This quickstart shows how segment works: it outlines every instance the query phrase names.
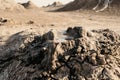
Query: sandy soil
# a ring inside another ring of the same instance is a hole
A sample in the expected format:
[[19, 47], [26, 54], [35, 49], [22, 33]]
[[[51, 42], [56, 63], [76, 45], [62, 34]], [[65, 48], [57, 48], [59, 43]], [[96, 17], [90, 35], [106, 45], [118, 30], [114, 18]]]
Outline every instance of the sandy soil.
[[[37, 28], [34, 30], [38, 30], [47, 31], [54, 28], [55, 29], [66, 29], [68, 27], [80, 26], [84, 27], [89, 30], [90, 29], [99, 29], [108, 28], [115, 31], [115, 32], [120, 33], [120, 16], [116, 16], [107, 14], [93, 13], [95, 12], [86, 11], [82, 11], [64, 12], [51, 12], [47, 9], [45, 8], [41, 8], [39, 9], [29, 9], [25, 11], [20, 11], [16, 12], [12, 11], [10, 12], [4, 11], [0, 11], [0, 17], [5, 18], [9, 20], [8, 22], [0, 26], [0, 43], [2, 43], [3, 44], [9, 37], [18, 32], [26, 30], [33, 28]], [[35, 23], [33, 24], [28, 24], [29, 21], [33, 21]]]

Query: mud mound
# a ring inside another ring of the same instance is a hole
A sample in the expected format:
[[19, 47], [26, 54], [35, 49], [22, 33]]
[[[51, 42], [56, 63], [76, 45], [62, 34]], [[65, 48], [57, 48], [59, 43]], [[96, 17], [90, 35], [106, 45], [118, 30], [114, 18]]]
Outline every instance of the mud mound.
[[76, 27], [72, 28], [69, 28], [64, 32], [58, 35], [62, 35], [59, 38], [63, 38], [64, 35], [64, 40], [57, 40], [56, 36], [57, 36], [56, 31], [52, 30], [47, 33], [44, 34], [39, 36], [36, 36], [23, 47], [21, 47], [17, 50], [12, 50], [3, 54], [0, 54], [0, 79], [3, 80], [120, 80], [120, 35], [108, 29], [100, 30], [94, 30], [88, 31], [81, 27]]
[[[73, 2], [69, 3], [63, 7], [59, 9], [55, 10], [58, 11], [71, 11], [80, 9], [84, 9], [91, 10], [97, 5], [98, 1], [99, 0], [74, 0]], [[115, 14], [119, 14], [120, 12], [120, 8], [119, 10], [120, 5], [120, 1], [118, 0], [113, 0], [113, 1], [105, 11], [111, 13]], [[101, 5], [97, 8], [100, 8], [104, 6]]]
[[24, 10], [24, 7], [18, 4], [13, 0], [0, 0], [0, 10], [13, 10], [11, 11], [16, 10]]
[[28, 3], [21, 3], [22, 6], [24, 6], [24, 8], [29, 9], [34, 8], [38, 8], [35, 4], [30, 1], [26, 2]]
[[55, 2], [50, 5], [46, 6], [49, 7], [58, 7], [64, 5], [62, 3], [58, 1], [59, 2]]
[[96, 3], [97, 5], [97, 0], [74, 0], [74, 1], [67, 4], [63, 7], [57, 10], [58, 11], [71, 11], [81, 9], [93, 9], [91, 8], [95, 7]]

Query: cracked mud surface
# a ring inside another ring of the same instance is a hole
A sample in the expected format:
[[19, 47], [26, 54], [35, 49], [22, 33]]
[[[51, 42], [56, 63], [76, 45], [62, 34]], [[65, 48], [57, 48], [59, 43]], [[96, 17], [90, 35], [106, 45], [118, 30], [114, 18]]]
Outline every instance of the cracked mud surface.
[[[61, 36], [67, 36], [63, 38], [65, 39], [57, 41], [58, 37], [54, 36], [57, 34], [54, 30], [52, 30], [46, 33], [38, 35], [30, 34], [29, 35], [16, 37], [13, 41], [14, 42], [9, 42], [8, 45], [3, 46], [3, 53], [0, 54], [0, 80], [119, 80], [120, 78], [120, 35], [111, 30], [107, 29], [103, 29], [87, 31], [87, 30], [81, 27], [72, 27], [74, 28], [69, 27], [65, 32], [67, 33], [61, 34]], [[21, 33], [23, 32], [16, 34], [17, 35], [23, 34]], [[15, 44], [19, 47], [14, 47], [16, 46], [13, 44]]]

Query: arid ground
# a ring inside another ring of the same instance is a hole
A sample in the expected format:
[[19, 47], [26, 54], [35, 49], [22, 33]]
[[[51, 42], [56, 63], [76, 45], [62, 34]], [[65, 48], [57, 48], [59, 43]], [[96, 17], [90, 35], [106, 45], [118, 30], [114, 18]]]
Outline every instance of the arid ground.
[[[38, 9], [30, 9], [23, 11], [9, 11], [11, 12], [4, 11], [0, 11], [0, 17], [3, 18], [10, 20], [6, 23], [0, 26], [0, 37], [1, 42], [4, 42], [5, 37], [6, 39], [10, 36], [18, 32], [29, 29], [34, 28], [39, 28], [38, 29], [43, 31], [47, 29], [49, 29], [48, 30], [52, 28], [59, 29], [64, 29], [68, 27], [81, 26], [86, 28], [90, 30], [93, 29], [103, 29], [108, 28], [115, 31], [115, 32], [120, 33], [120, 16], [114, 15], [105, 14], [97, 13], [89, 11], [81, 11], [57, 12], [53, 12], [49, 11], [52, 9], [48, 8], [42, 8]], [[34, 22], [33, 24], [29, 24], [29, 21], [33, 21]]]
[[[12, 11], [2, 10], [0, 12], [0, 68], [0, 80], [119, 80], [120, 78], [120, 52], [119, 54], [120, 48], [120, 36], [117, 34], [120, 34], [120, 16], [112, 14], [100, 12], [98, 13], [88, 10], [83, 10], [56, 12], [53, 11], [54, 7], [46, 7], [40, 8], [26, 9], [21, 11], [19, 10]], [[63, 32], [66, 31], [66, 33]]]

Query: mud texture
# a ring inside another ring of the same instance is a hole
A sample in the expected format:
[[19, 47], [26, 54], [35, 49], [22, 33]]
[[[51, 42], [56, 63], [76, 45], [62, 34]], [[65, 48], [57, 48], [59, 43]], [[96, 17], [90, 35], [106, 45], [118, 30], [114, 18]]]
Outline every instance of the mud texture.
[[88, 31], [81, 27], [77, 27], [71, 28], [71, 27], [67, 29], [65, 34], [62, 34], [67, 36], [65, 40], [65, 41], [58, 42], [54, 40], [55, 38], [55, 33], [51, 31], [42, 35], [36, 36], [35, 35], [33, 40], [32, 38], [27, 44], [22, 44], [20, 45], [24, 45], [24, 47], [20, 47], [17, 49], [6, 51], [4, 53], [0, 54], [0, 80], [120, 80], [120, 35], [111, 30], [107, 29], [95, 30]]

